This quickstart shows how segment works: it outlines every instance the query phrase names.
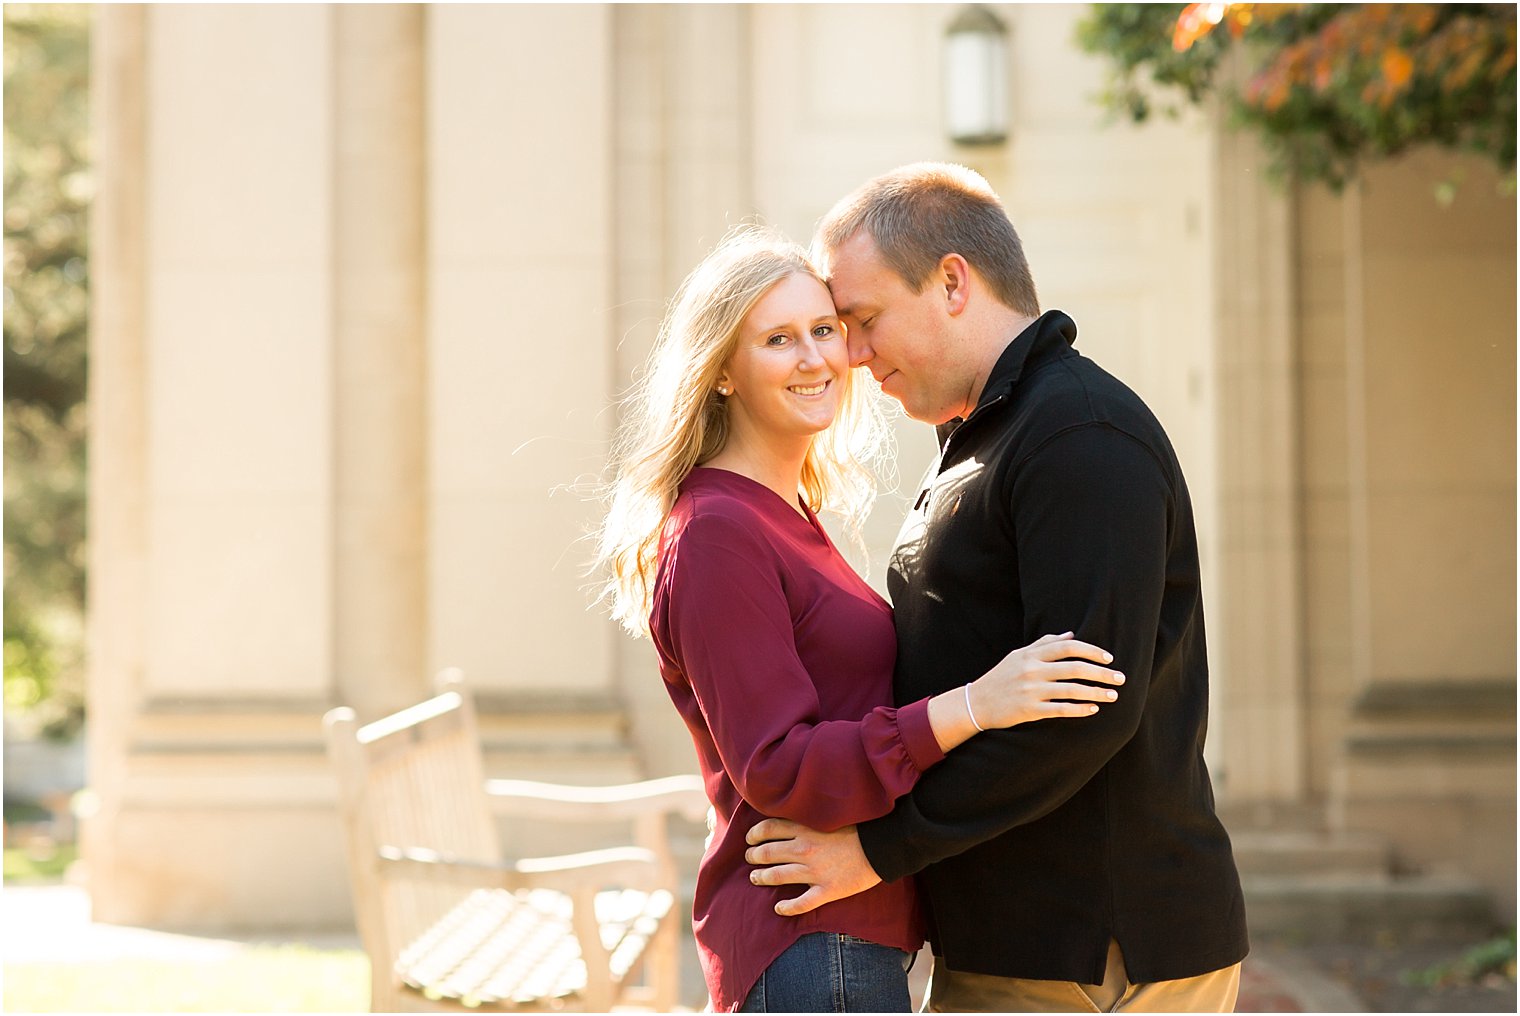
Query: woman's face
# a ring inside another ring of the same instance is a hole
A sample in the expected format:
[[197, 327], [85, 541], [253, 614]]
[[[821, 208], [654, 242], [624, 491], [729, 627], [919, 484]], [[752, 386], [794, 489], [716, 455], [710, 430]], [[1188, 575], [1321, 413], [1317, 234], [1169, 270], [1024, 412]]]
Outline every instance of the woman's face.
[[779, 281], [757, 302], [741, 324], [736, 348], [724, 368], [719, 384], [729, 386], [730, 441], [794, 444], [827, 428], [835, 419], [849, 367], [845, 336], [827, 287], [807, 273], [797, 273]]

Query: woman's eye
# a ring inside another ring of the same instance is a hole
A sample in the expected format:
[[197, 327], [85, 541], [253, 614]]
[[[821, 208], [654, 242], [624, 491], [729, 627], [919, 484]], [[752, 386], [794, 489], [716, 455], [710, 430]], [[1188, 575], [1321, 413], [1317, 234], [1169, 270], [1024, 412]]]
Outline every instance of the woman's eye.
[[815, 327], [812, 333], [815, 338], [827, 338], [837, 333], [833, 325], [824, 324]]
[[783, 345], [787, 342], [789, 337], [783, 333], [778, 333], [767, 338], [766, 342], [768, 345], [777, 346]]

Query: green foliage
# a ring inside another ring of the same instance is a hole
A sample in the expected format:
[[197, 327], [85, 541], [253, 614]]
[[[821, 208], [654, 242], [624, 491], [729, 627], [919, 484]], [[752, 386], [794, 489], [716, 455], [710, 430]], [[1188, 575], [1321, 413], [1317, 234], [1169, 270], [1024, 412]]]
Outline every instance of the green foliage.
[[4, 821], [7, 826], [12, 826], [42, 823], [50, 820], [52, 816], [51, 812], [39, 803], [32, 800], [11, 795], [6, 795], [3, 802], [3, 811]]
[[[1078, 29], [1078, 43], [1088, 51], [1106, 55], [1113, 63], [1109, 85], [1100, 100], [1115, 113], [1140, 123], [1158, 112], [1175, 116], [1186, 104], [1198, 105], [1216, 96], [1232, 125], [1252, 130], [1262, 138], [1275, 174], [1343, 186], [1363, 160], [1390, 157], [1421, 143], [1477, 152], [1494, 160], [1513, 179], [1516, 156], [1516, 11], [1513, 5], [1357, 4], [1096, 5]], [[1235, 59], [1246, 71], [1244, 87], [1236, 85]]]
[[85, 519], [87, 258], [86, 215], [91, 192], [88, 144], [88, 6], [7, 4], [4, 9], [4, 531], [4, 688], [7, 715], [21, 715], [51, 733], [66, 733], [82, 719], [83, 612], [85, 588]]
[[1515, 928], [1510, 928], [1506, 933], [1474, 946], [1453, 962], [1438, 964], [1429, 968], [1405, 973], [1403, 979], [1408, 983], [1422, 987], [1442, 987], [1475, 983], [1490, 978], [1497, 978], [1514, 983], [1516, 978], [1517, 941]]
[[[1091, 13], [1077, 25], [1077, 43], [1086, 51], [1107, 56], [1114, 64], [1106, 90], [1099, 97], [1104, 106], [1141, 124], [1157, 112], [1175, 119], [1186, 104], [1201, 104], [1212, 91], [1219, 64], [1229, 46], [1229, 37], [1216, 33], [1203, 38], [1185, 52], [1174, 52], [1171, 42], [1174, 29], [1184, 4], [1093, 4]], [[1171, 88], [1161, 91], [1145, 86], [1146, 71], [1151, 81]]]

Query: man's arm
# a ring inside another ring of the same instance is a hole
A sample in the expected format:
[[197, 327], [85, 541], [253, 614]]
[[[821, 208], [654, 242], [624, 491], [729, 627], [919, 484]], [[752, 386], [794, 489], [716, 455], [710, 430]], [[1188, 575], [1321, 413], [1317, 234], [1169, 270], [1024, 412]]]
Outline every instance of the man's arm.
[[786, 839], [750, 849], [752, 863], [787, 863], [785, 879], [762, 873], [761, 883], [805, 882], [818, 887], [812, 907], [860, 890], [869, 875], [892, 881], [1051, 812], [1083, 787], [1133, 737], [1145, 705], [1156, 648], [1169, 530], [1172, 490], [1162, 465], [1141, 442], [1109, 426], [1091, 425], [1068, 431], [1050, 441], [1017, 469], [1008, 495], [1017, 539], [1021, 593], [1026, 607], [1025, 630], [1011, 634], [1010, 643], [1040, 631], [1074, 630], [1082, 640], [1109, 648], [1127, 681], [1116, 702], [1076, 723], [1037, 722], [977, 736], [924, 776], [910, 794], [898, 799], [891, 814], [858, 826], [856, 843], [843, 832], [823, 840], [792, 824], [761, 823], [750, 835], [751, 844], [785, 835]]
[[1117, 701], [1079, 723], [1038, 722], [977, 737], [928, 775], [887, 816], [860, 826], [861, 844], [874, 869], [885, 879], [894, 880], [1050, 813], [1083, 787], [1134, 735], [1146, 704], [1156, 649], [1165, 575], [1172, 491], [1161, 462], [1139, 440], [1104, 424], [1071, 429], [1048, 442], [1015, 471], [1008, 494], [1015, 532], [1025, 631], [1012, 634], [1012, 641], [1042, 630], [1074, 630], [1080, 639], [1108, 648], [1128, 681]]

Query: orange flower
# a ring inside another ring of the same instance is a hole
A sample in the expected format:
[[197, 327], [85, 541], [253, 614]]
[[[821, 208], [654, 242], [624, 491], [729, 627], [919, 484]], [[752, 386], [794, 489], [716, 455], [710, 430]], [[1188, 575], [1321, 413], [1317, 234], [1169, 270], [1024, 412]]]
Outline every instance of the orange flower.
[[1183, 52], [1190, 48], [1194, 42], [1211, 28], [1200, 16], [1199, 9], [1202, 5], [1198, 3], [1187, 4], [1176, 21], [1172, 43], [1174, 51]]
[[1174, 28], [1173, 47], [1176, 52], [1186, 51], [1200, 38], [1207, 34], [1217, 25], [1223, 21], [1232, 8], [1240, 5], [1217, 3], [1193, 3], [1187, 5], [1180, 14]]
[[1323, 55], [1315, 62], [1313, 80], [1315, 91], [1322, 92], [1328, 87], [1332, 80], [1333, 68], [1328, 56]]
[[1391, 46], [1384, 50], [1382, 58], [1382, 76], [1390, 83], [1392, 93], [1400, 90], [1409, 80], [1413, 71], [1413, 60], [1402, 48]]

